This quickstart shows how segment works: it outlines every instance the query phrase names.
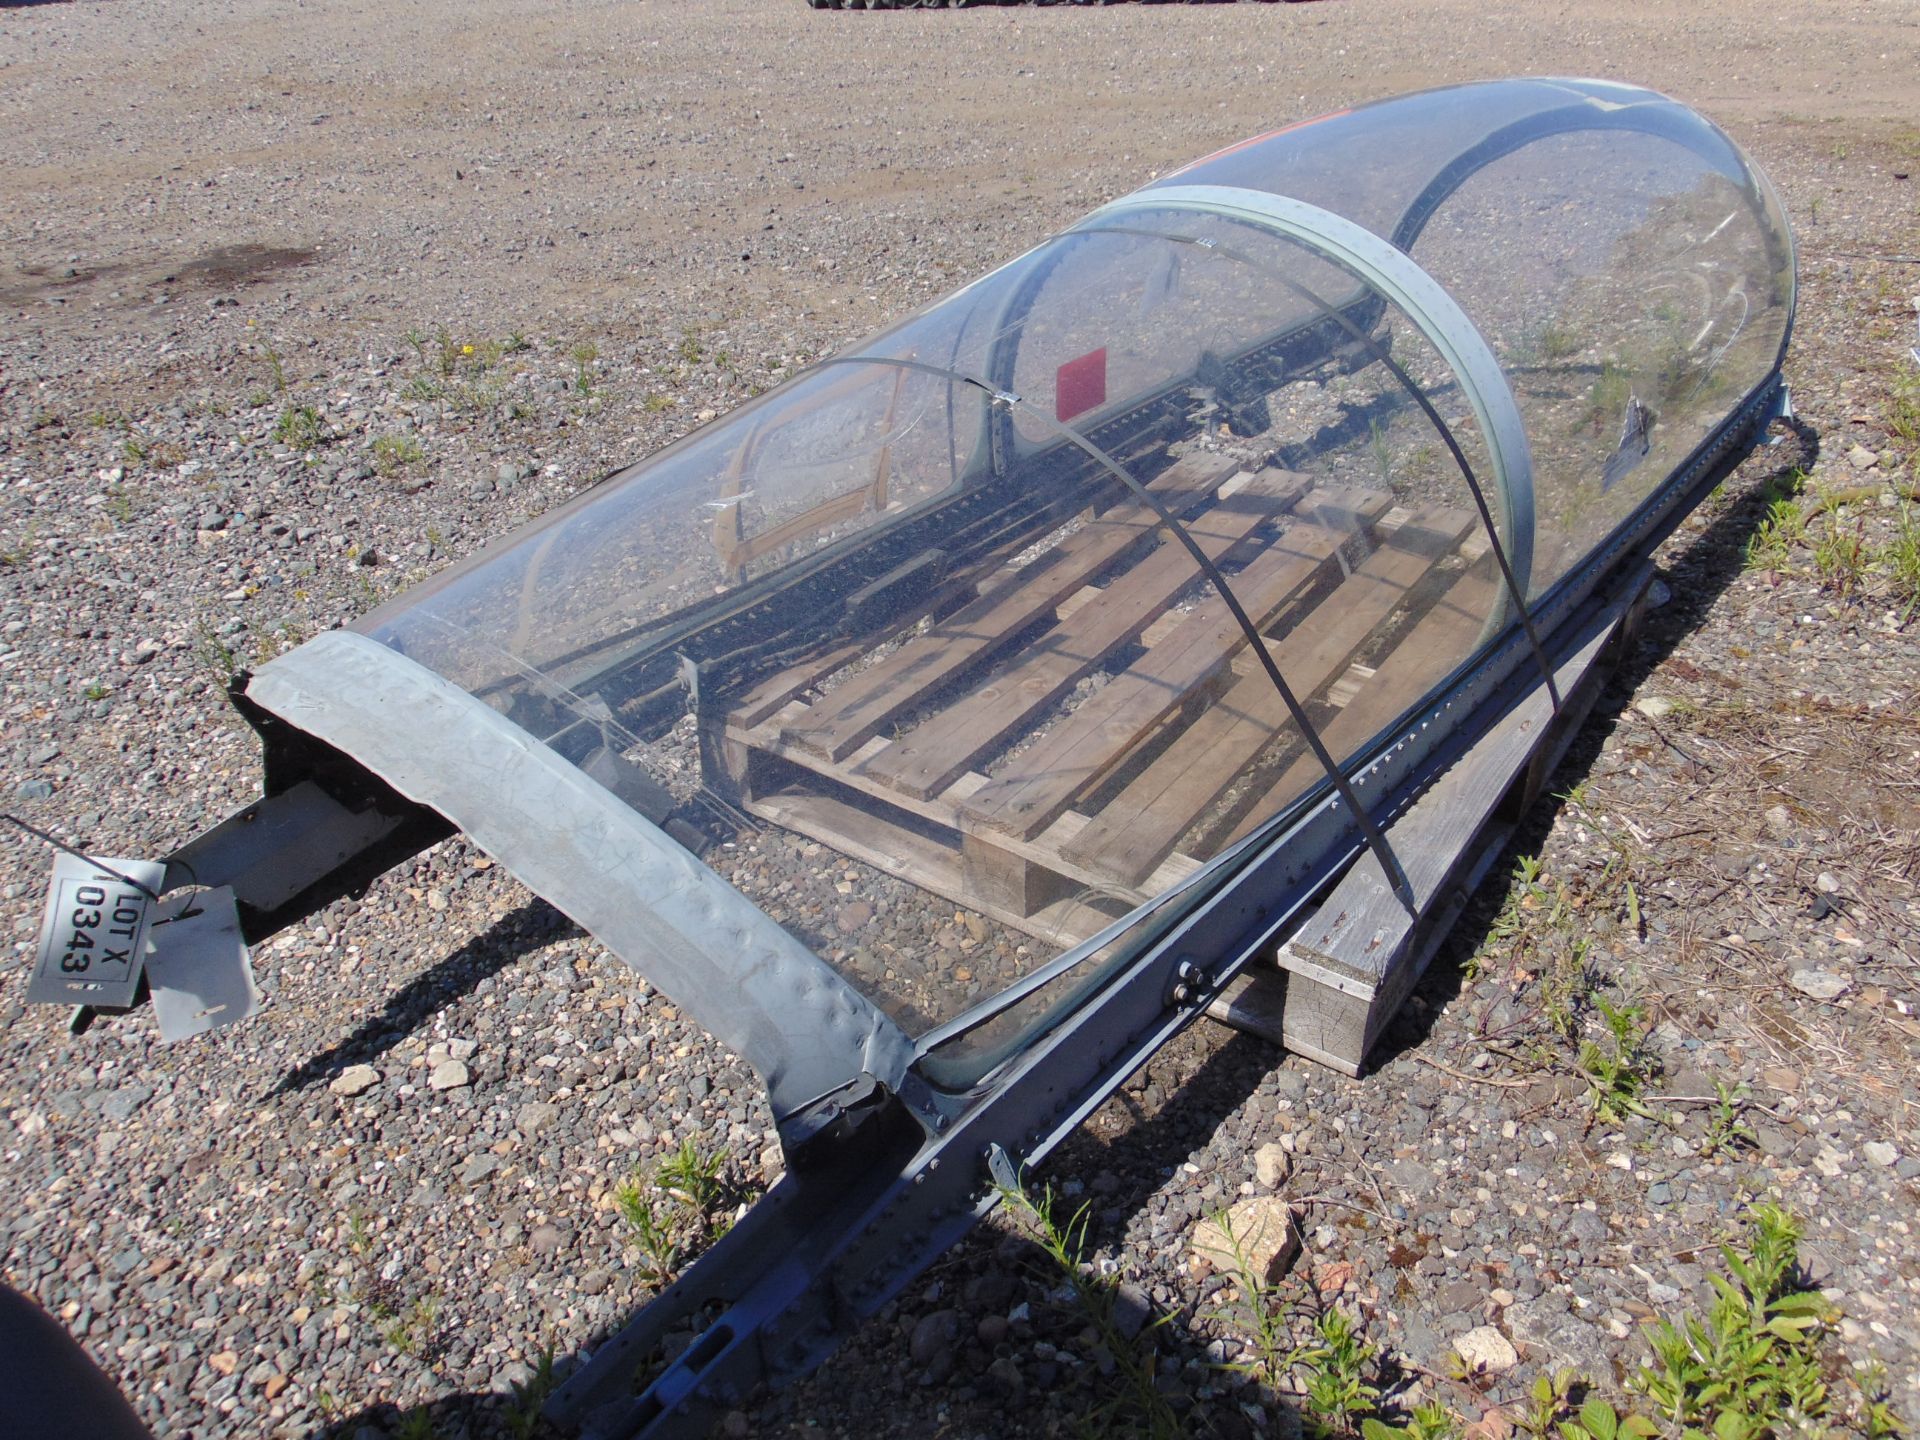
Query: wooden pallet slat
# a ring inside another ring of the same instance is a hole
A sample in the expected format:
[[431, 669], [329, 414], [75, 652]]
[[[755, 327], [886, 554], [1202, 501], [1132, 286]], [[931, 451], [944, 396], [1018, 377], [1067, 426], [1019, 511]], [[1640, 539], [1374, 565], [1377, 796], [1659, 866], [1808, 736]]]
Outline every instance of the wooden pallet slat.
[[1410, 992], [1441, 940], [1564, 754], [1639, 625], [1652, 568], [1642, 564], [1597, 605], [1588, 620], [1557, 646], [1554, 667], [1560, 707], [1537, 679], [1510, 709], [1385, 829], [1385, 839], [1405, 877], [1413, 907], [1396, 895], [1377, 856], [1369, 851], [1359, 857], [1321, 905], [1278, 950], [1277, 966], [1243, 974], [1209, 1011], [1215, 1018], [1266, 1037], [1351, 1075], [1357, 1075], [1382, 1031]]
[[[1141, 659], [1112, 681], [1020, 758], [1017, 764], [982, 788], [964, 808], [964, 823], [971, 829], [1029, 839], [1046, 829], [1078, 795], [1095, 784], [1139, 741], [1223, 667], [1244, 645], [1244, 636], [1223, 600], [1215, 597], [1198, 607]], [[1335, 525], [1297, 524], [1233, 579], [1235, 593], [1257, 626], [1263, 626], [1311, 582], [1349, 536], [1351, 524], [1363, 524], [1384, 510], [1388, 497], [1375, 490], [1313, 492], [1300, 506], [1336, 521]]]
[[[1169, 541], [1102, 590], [1097, 601], [1079, 605], [1036, 645], [993, 672], [987, 682], [916, 727], [864, 767], [867, 773], [923, 799], [945, 788], [984, 753], [1058, 699], [1117, 648], [1138, 635], [1200, 577], [1186, 549]], [[1245, 540], [1266, 516], [1258, 509], [1221, 506], [1190, 523], [1186, 529], [1209, 559], [1217, 563]]]
[[[1457, 579], [1398, 645], [1389, 660], [1378, 668], [1377, 683], [1365, 686], [1319, 731], [1323, 742], [1336, 757], [1354, 751], [1415, 702], [1470, 654], [1503, 589], [1499, 578], [1476, 568]], [[1325, 775], [1317, 760], [1308, 752], [1292, 762], [1232, 830], [1226, 843], [1237, 841]]]
[[789, 667], [767, 678], [734, 699], [730, 704], [728, 718], [735, 725], [749, 728], [758, 725], [778, 712], [811, 684], [858, 659], [868, 648], [864, 642], [851, 642], [827, 650], [812, 660]]
[[[913, 705], [919, 695], [958, 676], [999, 651], [1161, 524], [1157, 515], [1147, 504], [1129, 503], [1117, 505], [1064, 539], [1057, 546], [923, 635], [908, 641], [884, 660], [843, 683], [781, 732], [785, 742], [837, 762]], [[1206, 496], [1236, 465], [1219, 455], [1191, 455], [1177, 462], [1149, 485], [1176, 514]]]
[[[1207, 808], [1232, 786], [1258, 754], [1291, 723], [1283, 701], [1262, 668], [1244, 677], [1106, 806], [1068, 849], [1066, 857], [1131, 885], [1143, 882]], [[1472, 528], [1472, 518], [1463, 511], [1435, 509], [1404, 523], [1314, 611], [1314, 623], [1301, 625], [1270, 648], [1277, 667], [1299, 696], [1309, 696], [1322, 687], [1407, 597], [1438, 560]]]

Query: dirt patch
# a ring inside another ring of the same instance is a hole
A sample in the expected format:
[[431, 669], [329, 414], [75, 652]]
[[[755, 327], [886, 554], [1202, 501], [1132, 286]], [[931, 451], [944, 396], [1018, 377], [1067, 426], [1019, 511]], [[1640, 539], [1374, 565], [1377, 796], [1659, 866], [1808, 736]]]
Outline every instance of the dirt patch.
[[237, 244], [220, 247], [180, 266], [170, 274], [161, 276], [162, 283], [173, 283], [208, 290], [231, 290], [261, 282], [284, 270], [313, 263], [317, 255], [316, 250], [249, 244]]

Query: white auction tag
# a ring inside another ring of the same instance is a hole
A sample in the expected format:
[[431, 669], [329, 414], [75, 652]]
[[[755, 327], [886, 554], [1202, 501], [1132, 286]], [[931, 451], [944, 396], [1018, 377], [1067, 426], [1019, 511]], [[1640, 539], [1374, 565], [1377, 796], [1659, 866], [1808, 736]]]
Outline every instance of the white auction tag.
[[149, 921], [165, 871], [161, 862], [108, 857], [96, 859], [61, 853], [54, 860], [36, 967], [26, 997], [29, 1002], [114, 1007], [131, 1006], [138, 988]]
[[155, 1013], [163, 1039], [172, 1042], [240, 1021], [257, 1012], [261, 1003], [239, 921], [234, 893], [228, 886], [167, 897], [160, 902], [148, 931], [146, 969]]

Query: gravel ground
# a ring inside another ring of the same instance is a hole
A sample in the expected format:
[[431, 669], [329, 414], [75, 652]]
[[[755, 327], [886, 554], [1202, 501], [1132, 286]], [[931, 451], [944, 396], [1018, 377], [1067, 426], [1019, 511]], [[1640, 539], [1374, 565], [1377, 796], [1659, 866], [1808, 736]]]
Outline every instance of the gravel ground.
[[[1670, 90], [1722, 121], [1771, 172], [1800, 227], [1803, 295], [1791, 373], [1800, 438], [1753, 460], [1662, 554], [1670, 595], [1555, 786], [1516, 844], [1544, 866], [1534, 886], [1491, 880], [1365, 1079], [1352, 1082], [1224, 1030], [1190, 1032], [1093, 1119], [1045, 1172], [1090, 1213], [1100, 1261], [1161, 1315], [1162, 1386], [1195, 1434], [1287, 1428], [1213, 1363], [1238, 1353], [1220, 1282], [1189, 1256], [1193, 1224], [1226, 1201], [1274, 1190], [1255, 1153], [1286, 1146], [1308, 1246], [1286, 1285], [1362, 1316], [1395, 1385], [1476, 1413], [1563, 1364], [1612, 1387], [1646, 1356], [1641, 1322], [1692, 1304], [1747, 1199], [1775, 1192], [1808, 1218], [1812, 1277], [1839, 1303], [1843, 1363], [1881, 1362], [1908, 1427], [1920, 1420], [1920, 1148], [1913, 1080], [1920, 1040], [1917, 633], [1873, 582], [1840, 594], [1804, 547], [1778, 571], [1741, 564], [1770, 480], [1795, 464], [1866, 497], [1837, 524], [1881, 541], [1895, 518], [1876, 498], [1913, 460], [1894, 435], [1889, 384], [1912, 333], [1916, 216], [1912, 0], [1785, 6], [1726, 0], [1622, 13], [1596, 0], [816, 13], [791, 0], [532, 6], [85, 2], [0, 9], [0, 727], [6, 803], [31, 822], [110, 854], [157, 855], [252, 797], [256, 748], [220, 698], [225, 676], [343, 620], [835, 347], [997, 263], [1154, 172], [1289, 118], [1429, 83], [1537, 71], [1609, 74]], [[58, 1013], [21, 1006], [46, 854], [10, 833], [3, 886], [15, 960], [0, 973], [0, 1234], [5, 1278], [56, 1312], [164, 1435], [386, 1434], [422, 1405], [443, 1435], [500, 1433], [506, 1393], [542, 1348], [585, 1344], [647, 1291], [609, 1200], [616, 1182], [689, 1138], [726, 1149], [742, 1196], [767, 1179], [768, 1116], [749, 1074], [595, 944], [459, 839], [447, 842], [257, 954], [269, 1010], [247, 1025], [166, 1050], [143, 1017], [67, 1041]], [[1112, 1386], [1016, 1223], [997, 1220], [945, 1261], [809, 1383], [727, 1423], [729, 1434], [1065, 1434]], [[1589, 1125], [1549, 1000], [1576, 939], [1600, 991], [1642, 1004], [1668, 1096], [1748, 1085], [1753, 1146], [1708, 1147], [1711, 1106], [1656, 1106], [1679, 1124]], [[721, 861], [769, 892], [835, 861], [800, 839], [764, 834]], [[1517, 1346], [1518, 1366], [1465, 1386], [1448, 1378], [1453, 1341], [1490, 1324]]]

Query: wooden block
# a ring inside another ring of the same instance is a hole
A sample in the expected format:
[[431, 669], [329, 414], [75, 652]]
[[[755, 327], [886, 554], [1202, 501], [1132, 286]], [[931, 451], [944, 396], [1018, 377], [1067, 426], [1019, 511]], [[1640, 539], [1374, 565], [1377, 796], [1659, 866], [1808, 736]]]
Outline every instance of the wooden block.
[[1245, 970], [1226, 986], [1205, 1012], [1212, 1019], [1279, 1044], [1283, 1043], [1284, 1017], [1288, 999], [1289, 977], [1284, 971], [1262, 967]]
[[1314, 486], [1313, 478], [1303, 473], [1270, 466], [1251, 472], [1242, 472], [1220, 488], [1220, 495], [1223, 500], [1230, 498], [1228, 485], [1233, 486], [1232, 495], [1246, 493], [1266, 501], [1273, 509], [1282, 510], [1294, 507]]
[[1187, 619], [1191, 612], [1174, 610], [1164, 614], [1143, 630], [1138, 638], [1138, 643], [1144, 648], [1151, 649], [1176, 632]]
[[1631, 576], [1626, 590], [1563, 643], [1554, 671], [1562, 702], [1556, 714], [1544, 682], [1534, 686], [1385, 830], [1387, 843], [1405, 878], [1406, 896], [1395, 893], [1380, 858], [1369, 850], [1357, 859], [1316, 915], [1281, 946], [1277, 963], [1291, 974], [1282, 1034], [1288, 1045], [1356, 1075], [1375, 1039], [1403, 1001], [1513, 827], [1504, 798], [1527, 786], [1530, 774], [1562, 755], [1604, 684], [1609, 648], [1649, 570]]
[[1203, 866], [1203, 862], [1194, 857], [1176, 852], [1166, 858], [1146, 880], [1141, 888], [1148, 895], [1161, 894], [1186, 880]]
[[849, 768], [859, 768], [868, 762], [876, 759], [886, 753], [894, 743], [886, 737], [874, 736], [849, 754]]
[[701, 732], [702, 778], [721, 793], [737, 800], [750, 797], [749, 778], [752, 752], [749, 746], [733, 735], [715, 728]]
[[1029, 916], [1060, 898], [1064, 888], [1061, 877], [974, 835], [963, 835], [961, 847], [964, 891], [969, 904]]
[[1098, 586], [1084, 586], [1061, 602], [1056, 608], [1056, 619], [1062, 621], [1066, 620], [1104, 593]]
[[1362, 1065], [1348, 1057], [1364, 1053], [1370, 1042], [1366, 1034], [1370, 1002], [1318, 983], [1301, 973], [1264, 971], [1260, 978], [1267, 982], [1256, 1005], [1242, 1005], [1214, 1017], [1238, 1028], [1252, 1028], [1254, 1033], [1349, 1076], [1358, 1077]]
[[1330, 687], [1326, 698], [1328, 704], [1336, 708], [1345, 708], [1355, 697], [1370, 679], [1378, 673], [1376, 668], [1355, 663]]
[[1383, 540], [1389, 539], [1403, 526], [1410, 522], [1414, 517], [1414, 513], [1405, 507], [1396, 505], [1380, 518], [1375, 525], [1376, 534]]

